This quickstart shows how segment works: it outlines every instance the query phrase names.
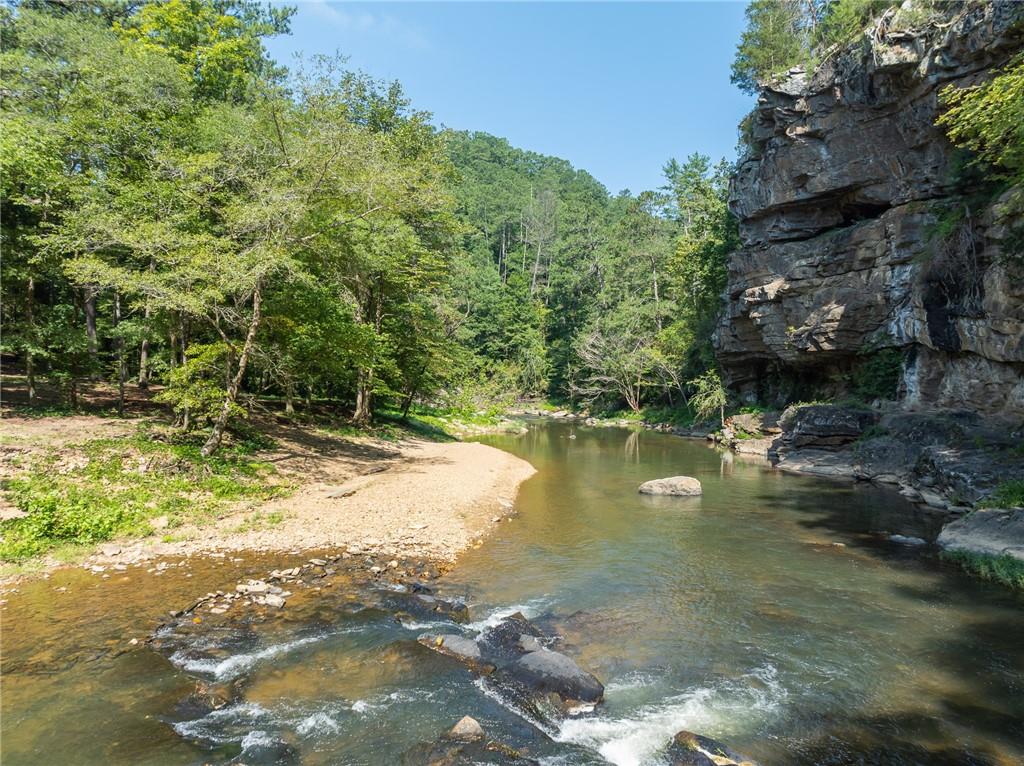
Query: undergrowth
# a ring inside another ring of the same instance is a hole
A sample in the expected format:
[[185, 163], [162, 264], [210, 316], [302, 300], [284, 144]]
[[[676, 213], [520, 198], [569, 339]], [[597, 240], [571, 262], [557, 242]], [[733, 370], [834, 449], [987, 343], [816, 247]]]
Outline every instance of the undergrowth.
[[1009, 480], [1001, 483], [988, 495], [978, 502], [978, 507], [987, 508], [1007, 508], [1024, 507], [1024, 480]]
[[181, 434], [145, 424], [126, 437], [92, 440], [76, 446], [53, 449], [34, 457], [24, 473], [6, 481], [3, 488], [9, 501], [26, 513], [25, 517], [0, 522], [0, 560], [19, 561], [48, 551], [57, 546], [95, 543], [121, 536], [142, 536], [154, 533], [153, 519], [164, 517], [162, 525], [172, 529], [188, 521], [200, 523], [216, 518], [220, 511], [239, 500], [264, 500], [281, 493], [282, 485], [272, 483], [273, 469], [252, 455], [266, 445], [264, 439], [237, 439], [213, 456], [205, 459], [200, 453], [202, 435]]
[[999, 583], [1018, 590], [1024, 590], [1024, 562], [1009, 555], [1002, 555], [998, 556], [962, 551], [946, 551], [941, 554], [942, 559], [956, 564], [972, 574], [982, 579]]

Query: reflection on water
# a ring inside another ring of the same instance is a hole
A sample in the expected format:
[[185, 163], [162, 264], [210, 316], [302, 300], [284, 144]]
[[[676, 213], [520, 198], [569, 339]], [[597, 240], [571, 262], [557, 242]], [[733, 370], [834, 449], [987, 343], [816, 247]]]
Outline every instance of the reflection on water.
[[[159, 577], [136, 571], [103, 582], [79, 572], [62, 573], [11, 596], [3, 614], [3, 764], [188, 764], [226, 761], [248, 740], [280, 735], [297, 746], [304, 764], [391, 764], [414, 743], [431, 739], [464, 714], [472, 714], [492, 733], [551, 763], [653, 765], [673, 733], [684, 727], [719, 738], [769, 764], [1020, 764], [1024, 755], [1024, 599], [941, 566], [929, 553], [888, 543], [883, 532], [933, 537], [941, 520], [877, 489], [779, 475], [758, 461], [720, 454], [702, 444], [655, 433], [540, 424], [523, 437], [489, 436], [486, 441], [523, 456], [540, 470], [521, 488], [516, 516], [480, 548], [466, 553], [444, 587], [473, 604], [471, 633], [519, 609], [564, 636], [564, 647], [608, 685], [604, 708], [541, 735], [460, 667], [414, 643], [423, 626], [318, 609], [293, 609], [248, 644], [216, 659], [179, 656], [173, 662], [127, 639], [144, 636], [164, 614], [206, 590], [232, 584], [243, 571], [268, 571], [268, 562], [209, 563]], [[163, 721], [191, 686], [182, 669], [212, 678], [245, 680], [244, 700], [200, 721]], [[702, 498], [639, 497], [635, 488], [645, 480], [675, 474], [695, 475], [705, 486]]]

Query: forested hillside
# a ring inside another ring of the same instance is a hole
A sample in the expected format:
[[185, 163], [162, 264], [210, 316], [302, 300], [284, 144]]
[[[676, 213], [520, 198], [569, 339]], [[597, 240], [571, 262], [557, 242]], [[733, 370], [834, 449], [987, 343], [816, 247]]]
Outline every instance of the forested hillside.
[[[439, 130], [422, 104], [412, 105], [397, 82], [378, 82], [337, 58], [311, 57], [287, 69], [269, 58], [262, 41], [288, 32], [292, 10], [247, 0], [172, 0], [156, 3], [29, 1], [2, 8], [2, 65], [3, 371], [23, 375], [29, 404], [57, 399], [74, 408], [82, 381], [107, 381], [119, 387], [152, 388], [185, 429], [211, 428], [205, 451], [215, 450], [231, 418], [244, 416], [257, 400], [288, 413], [317, 402], [366, 425], [380, 406], [405, 414], [415, 405], [470, 412], [501, 409], [520, 396], [538, 397], [603, 410], [669, 405], [675, 415], [712, 414], [726, 403], [711, 339], [723, 311], [728, 255], [741, 247], [728, 197], [733, 165], [697, 154], [666, 162], [662, 189], [611, 194], [594, 177], [560, 159], [527, 152], [488, 134]], [[898, 10], [870, 1], [784, 2], [754, 0], [747, 9], [748, 26], [737, 48], [732, 78], [741, 88], [771, 95], [839, 66], [866, 35], [903, 34], [976, 5], [923, 2]], [[967, 149], [959, 182], [981, 174], [987, 189], [1019, 179], [1019, 58], [989, 89], [946, 90], [944, 128]], [[756, 167], [768, 126], [754, 113], [741, 127], [742, 167]], [[748, 204], [734, 188], [733, 210], [747, 211]], [[816, 133], [795, 141], [809, 147]]]
[[255, 397], [280, 401], [286, 413], [311, 400], [328, 401], [364, 425], [379, 403], [405, 411], [416, 402], [470, 410], [493, 407], [525, 394], [638, 409], [643, 402], [684, 398], [687, 380], [710, 367], [709, 334], [734, 228], [725, 207], [728, 167], [697, 155], [666, 165], [666, 189], [612, 197], [594, 178], [563, 161], [522, 151], [491, 135], [439, 132], [394, 83], [379, 82], [346, 67], [343, 60], [317, 57], [286, 70], [268, 58], [262, 40], [288, 31], [291, 11], [246, 0], [174, 0], [154, 4], [27, 2], [3, 9], [3, 303], [5, 371], [24, 374], [30, 404], [55, 391], [73, 408], [82, 381], [110, 380], [120, 389], [153, 385], [185, 429], [212, 426], [205, 452], [215, 451], [231, 418], [242, 416]]

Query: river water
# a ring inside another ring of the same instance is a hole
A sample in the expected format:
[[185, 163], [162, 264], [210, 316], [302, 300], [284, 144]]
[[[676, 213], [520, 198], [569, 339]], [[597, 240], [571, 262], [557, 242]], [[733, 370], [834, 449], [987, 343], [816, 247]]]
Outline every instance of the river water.
[[[116, 572], [106, 581], [73, 569], [21, 587], [3, 608], [2, 760], [5, 764], [223, 764], [246, 742], [279, 735], [297, 746], [303, 764], [397, 765], [410, 746], [433, 739], [466, 713], [476, 717], [491, 736], [525, 748], [544, 763], [655, 766], [673, 733], [684, 728], [715, 737], [769, 766], [812, 764], [1024, 764], [1024, 597], [971, 579], [936, 560], [930, 549], [890, 543], [888, 533], [933, 537], [939, 522], [888, 491], [778, 474], [764, 466], [667, 434], [556, 423], [537, 423], [523, 436], [490, 436], [481, 440], [528, 459], [539, 471], [521, 487], [514, 516], [477, 549], [466, 552], [438, 590], [467, 599], [473, 622], [464, 628], [394, 621], [336, 608], [339, 596], [305, 608], [287, 608], [273, 625], [219, 661], [166, 658], [130, 637], [144, 638], [163, 614], [209, 588], [230, 587], [244, 572], [266, 571], [278, 562], [224, 559], [159, 573]], [[606, 700], [599, 710], [542, 731], [507, 707], [496, 692], [455, 663], [414, 643], [417, 635], [431, 629], [474, 631], [517, 610], [565, 636], [561, 648], [606, 683]], [[221, 681], [246, 678], [245, 699], [202, 720], [167, 723], [167, 711], [194, 686], [187, 673]], [[701, 498], [650, 498], [635, 492], [641, 481], [676, 474], [696, 476], [705, 488]]]

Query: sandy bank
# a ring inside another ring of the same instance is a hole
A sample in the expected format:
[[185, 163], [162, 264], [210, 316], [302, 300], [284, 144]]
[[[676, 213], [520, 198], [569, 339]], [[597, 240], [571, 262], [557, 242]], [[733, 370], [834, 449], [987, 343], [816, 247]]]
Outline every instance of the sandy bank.
[[[212, 523], [186, 525], [142, 539], [117, 540], [99, 545], [89, 564], [133, 563], [157, 557], [190, 555], [216, 551], [298, 552], [308, 550], [365, 551], [386, 555], [426, 557], [436, 561], [453, 561], [459, 552], [475, 543], [510, 513], [520, 483], [536, 472], [529, 463], [501, 450], [478, 443], [428, 441], [410, 436], [397, 442], [368, 437], [342, 437], [321, 430], [276, 424], [266, 429], [277, 445], [256, 457], [275, 466], [274, 483], [287, 483], [291, 489], [286, 496], [259, 503], [244, 502]], [[125, 435], [137, 426], [131, 422], [87, 416], [69, 418], [3, 418], [3, 456], [23, 458], [35, 451], [55, 448], [74, 456], [80, 444], [90, 438]], [[0, 503], [1, 514], [13, 518], [21, 513], [5, 502]], [[13, 474], [13, 464], [4, 463], [3, 475]], [[46, 569], [61, 565], [56, 561], [48, 561]]]
[[189, 541], [190, 546], [259, 550], [289, 550], [340, 547], [380, 548], [451, 560], [510, 512], [519, 484], [536, 472], [528, 462], [500, 450], [479, 443], [408, 441], [392, 447], [392, 454], [367, 466], [361, 474], [346, 475], [345, 459], [328, 456], [313, 459], [313, 474], [303, 472], [302, 483], [294, 494], [261, 507], [263, 515], [281, 514], [284, 520], [272, 526], [243, 533], [229, 531], [238, 521], [230, 516], [219, 523], [215, 538]]

